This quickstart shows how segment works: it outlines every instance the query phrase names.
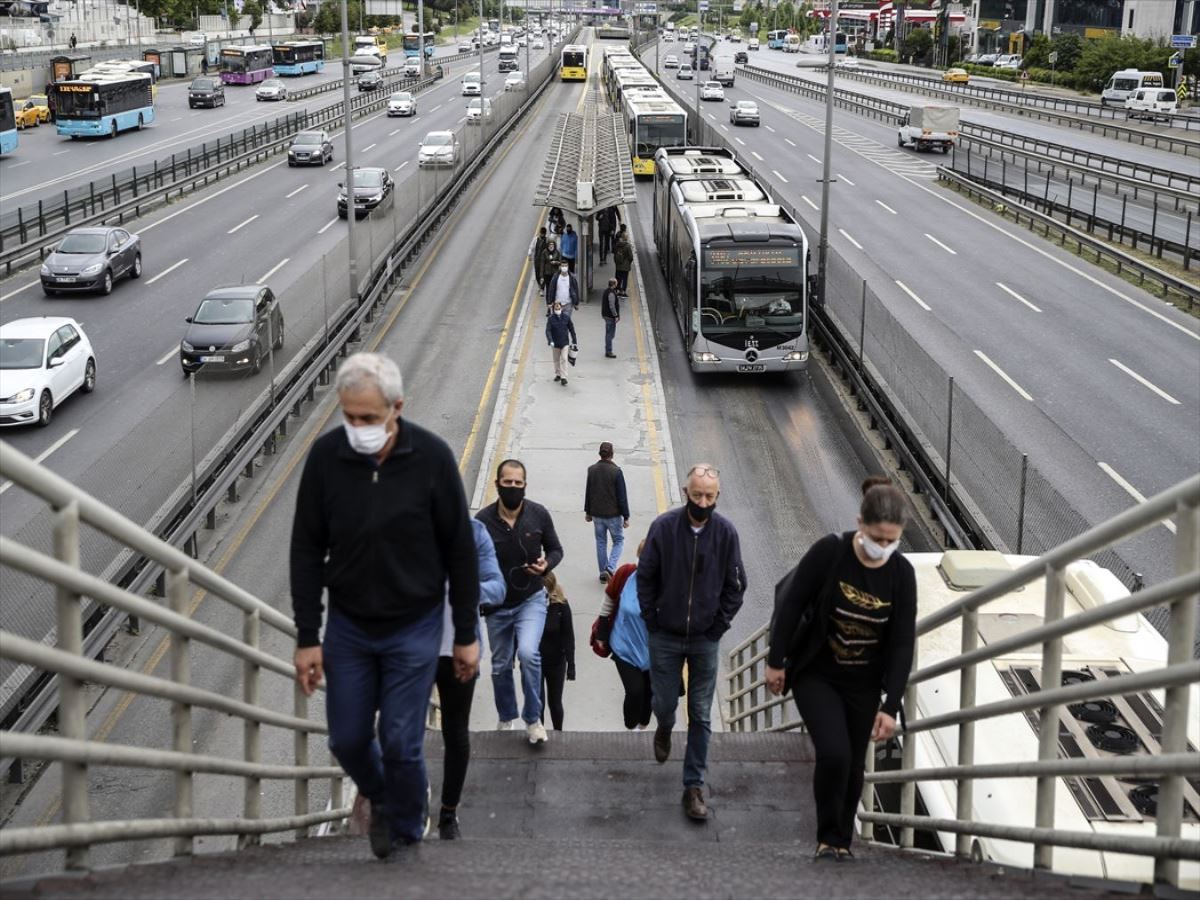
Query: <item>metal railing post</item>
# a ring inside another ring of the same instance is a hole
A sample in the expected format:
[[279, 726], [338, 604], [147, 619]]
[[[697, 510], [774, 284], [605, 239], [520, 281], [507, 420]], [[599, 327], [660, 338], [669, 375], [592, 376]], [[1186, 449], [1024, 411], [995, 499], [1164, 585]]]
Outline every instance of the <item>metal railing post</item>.
[[[251, 820], [261, 818], [261, 779], [253, 776], [244, 776], [244, 818]], [[257, 664], [246, 660], [243, 664], [243, 701], [257, 706], [260, 702], [261, 667]], [[248, 762], [257, 763], [261, 762], [261, 724], [247, 718], [244, 722], [244, 759]], [[243, 641], [247, 646], [258, 649], [260, 640], [260, 615], [257, 609], [245, 614], [243, 628]], [[239, 838], [239, 848], [260, 844], [259, 835], [241, 834]]]
[[[193, 753], [192, 707], [188, 704], [173, 702], [171, 708], [173, 739], [173, 748], [177, 753]], [[170, 636], [170, 671], [172, 682], [183, 685], [190, 685], [190, 638], [173, 632]], [[181, 819], [192, 818], [193, 812], [194, 782], [192, 772], [176, 771], [174, 775], [174, 816]], [[187, 615], [189, 588], [189, 577], [186, 569], [167, 573], [167, 596], [171, 610], [181, 615]], [[193, 854], [193, 841], [191, 837], [179, 837], [175, 839], [174, 856], [186, 856]]]
[[331, 778], [330, 787], [330, 808], [334, 810], [343, 808], [345, 802], [344, 797], [344, 783], [343, 776], [338, 775]]
[[[1061, 705], [1039, 707], [1039, 740], [1038, 759], [1042, 762], [1054, 761], [1058, 756], [1058, 730]], [[1062, 619], [1065, 599], [1065, 567], [1047, 566], [1043, 624], [1050, 624]], [[1050, 774], [1037, 777], [1035, 808], [1035, 828], [1053, 828], [1055, 819], [1055, 797], [1058, 779]], [[1062, 675], [1062, 637], [1054, 637], [1042, 644], [1041, 684], [1042, 690], [1052, 690], [1060, 686]], [[1052, 866], [1053, 844], [1034, 844], [1034, 868], [1048, 869]]]
[[[973, 766], [975, 761], [975, 722], [960, 722], [958, 729], [958, 766]], [[974, 779], [960, 777], [956, 784], [956, 818], [963, 822], [972, 821], [973, 793]], [[965, 654], [975, 650], [978, 645], [978, 612], [973, 609], [964, 612], [961, 621], [961, 653]], [[960, 670], [960, 709], [971, 709], [976, 705], [976, 665], [968, 665]], [[961, 857], [969, 857], [972, 836], [960, 833], [956, 838], [955, 854]]]
[[[309, 779], [305, 777], [296, 777], [294, 789], [294, 813], [298, 816], [309, 813]], [[296, 729], [294, 733], [294, 764], [298, 767], [307, 767], [309, 763], [309, 750], [308, 733]], [[298, 718], [308, 719], [308, 698], [297, 681], [293, 686], [293, 714]], [[308, 827], [299, 827], [294, 834], [298, 840], [308, 837]]]
[[[869, 813], [875, 812], [875, 786], [869, 781], [864, 781], [861, 796], [864, 812]], [[873, 743], [869, 743], [867, 748], [864, 772], [868, 776], [874, 772], [876, 767], [876, 748]], [[874, 840], [874, 826], [871, 821], [861, 821], [860, 837], [864, 840]]]
[[[902, 783], [900, 793], [900, 814], [910, 816], [915, 814], [916, 782], [910, 779]], [[911, 770], [916, 768], [916, 741], [914, 736], [905, 733], [902, 746], [901, 768]], [[915, 684], [909, 683], [906, 689], [903, 703], [906, 710], [906, 716], [915, 713], [917, 706], [917, 693]], [[903, 826], [900, 831], [900, 847], [910, 850], [914, 845], [914, 829], [910, 826]], [[918, 646], [914, 645], [912, 669], [916, 669], [918, 661]]]
[[[1190, 662], [1192, 656], [1192, 643], [1196, 630], [1198, 594], [1179, 595], [1170, 605], [1167, 665]], [[1187, 732], [1189, 699], [1189, 686], [1183, 685], [1165, 688], [1161, 753], [1186, 752], [1188, 748]], [[1181, 500], [1176, 507], [1176, 575], [1183, 575], [1200, 568], [1200, 506], [1186, 504]], [[1181, 833], [1185, 779], [1183, 775], [1169, 775], [1162, 778], [1159, 784], [1156, 833], [1160, 837], [1179, 837]], [[1155, 861], [1154, 882], [1179, 886], [1179, 860], [1160, 856]]]
[[[56, 642], [59, 649], [74, 655], [82, 655], [82, 633], [81, 596], [60, 585], [56, 589]], [[59, 681], [58, 727], [63, 737], [86, 741], [85, 706], [82, 681], [62, 674]], [[90, 817], [87, 795], [87, 764], [63, 761], [62, 767], [63, 822], [68, 825], [87, 823]], [[54, 554], [58, 560], [76, 569], [80, 566], [79, 535], [79, 508], [77, 502], [73, 501], [53, 512], [53, 530]], [[66, 869], [82, 869], [88, 867], [88, 847], [75, 847], [66, 849]]]

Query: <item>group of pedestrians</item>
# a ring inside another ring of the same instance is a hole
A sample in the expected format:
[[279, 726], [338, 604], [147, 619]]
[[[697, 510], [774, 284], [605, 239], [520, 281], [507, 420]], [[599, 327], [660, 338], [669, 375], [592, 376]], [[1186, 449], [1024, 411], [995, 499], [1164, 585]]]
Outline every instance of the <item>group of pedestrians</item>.
[[[442, 840], [461, 837], [457, 814], [469, 761], [469, 720], [480, 655], [482, 617], [491, 644], [493, 692], [500, 730], [509, 732], [520, 718], [531, 745], [546, 743], [545, 710], [556, 730], [563, 728], [563, 686], [575, 677], [575, 643], [571, 609], [554, 572], [564, 555], [550, 511], [527, 497], [527, 467], [518, 459], [505, 459], [495, 470], [496, 500], [471, 518], [456, 463], [445, 441], [402, 417], [403, 385], [396, 363], [375, 353], [357, 353], [345, 360], [335, 379], [343, 426], [317, 438], [306, 460], [296, 501], [290, 564], [297, 646], [294, 663], [299, 684], [308, 695], [325, 679], [330, 750], [370, 805], [369, 845], [376, 856], [385, 858], [423, 840], [432, 820], [423, 750], [426, 711], [433, 687], [438, 689], [445, 753], [438, 830]], [[777, 586], [765, 677], [771, 692], [791, 690], [815, 748], [816, 860], [852, 859], [850, 849], [867, 745], [891, 738], [914, 654], [916, 594], [914, 569], [897, 551], [906, 521], [907, 499], [885, 478], [866, 481], [857, 529], [820, 539]], [[626, 729], [643, 730], [656, 719], [652, 750], [659, 764], [671, 759], [678, 700], [686, 695], [688, 722], [682, 763], [682, 810], [692, 820], [708, 819], [704, 788], [721, 641], [742, 606], [747, 583], [737, 528], [718, 511], [721, 472], [711, 464], [693, 465], [681, 487], [683, 504], [656, 517], [638, 547], [637, 564], [620, 564], [630, 517], [626, 484], [611, 443], [603, 442], [585, 480], [584, 515], [595, 528], [597, 568], [605, 593], [592, 646], [613, 658], [624, 691], [623, 718]], [[520, 663], [522, 702], [518, 708], [513, 662]]]

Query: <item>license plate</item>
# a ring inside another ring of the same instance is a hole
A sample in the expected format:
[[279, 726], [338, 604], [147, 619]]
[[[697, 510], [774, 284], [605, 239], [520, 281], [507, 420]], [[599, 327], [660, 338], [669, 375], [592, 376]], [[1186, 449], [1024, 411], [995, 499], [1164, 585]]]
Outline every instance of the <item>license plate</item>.
[[765, 372], [765, 364], [738, 364], [738, 371], [744, 373]]
[[72, 276], [58, 276], [57, 281], [64, 283], [73, 283], [77, 282], [77, 278]]
[[202, 356], [199, 358], [201, 363], [221, 363], [225, 361], [225, 357], [221, 355], [214, 356]]

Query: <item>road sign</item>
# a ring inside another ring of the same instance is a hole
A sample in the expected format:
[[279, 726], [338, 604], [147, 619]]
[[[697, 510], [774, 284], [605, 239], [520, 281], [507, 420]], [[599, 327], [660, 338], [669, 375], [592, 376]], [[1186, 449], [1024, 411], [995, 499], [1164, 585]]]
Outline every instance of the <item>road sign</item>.
[[1173, 69], [1178, 68], [1182, 65], [1182, 53], [1174, 53], [1169, 59], [1167, 65], [1168, 67]]
[[1058, 51], [1051, 51], [1048, 56], [1048, 60], [1051, 65], [1055, 65], [1057, 61], [1058, 57]]
[[1185, 83], [1181, 82], [1176, 89], [1177, 101], [1180, 103], [1184, 102], [1188, 96], [1187, 88]]
[[709, 10], [709, 0], [698, 0], [698, 11], [705, 12]]
[[1196, 47], [1197, 43], [1197, 39], [1195, 35], [1185, 35], [1174, 35], [1171, 37], [1170, 46], [1177, 49], [1192, 49]]
[[1021, 81], [1028, 81], [1030, 76], [1028, 70], [1022, 70], [1020, 73], [1020, 77]]

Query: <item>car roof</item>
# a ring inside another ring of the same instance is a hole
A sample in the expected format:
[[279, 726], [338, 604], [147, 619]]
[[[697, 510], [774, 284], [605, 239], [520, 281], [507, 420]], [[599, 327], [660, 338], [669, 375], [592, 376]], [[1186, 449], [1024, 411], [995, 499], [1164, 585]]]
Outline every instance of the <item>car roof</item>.
[[448, 130], [437, 130], [426, 133], [426, 138], [436, 137], [440, 137], [453, 136], [453, 132]]
[[267, 285], [259, 284], [245, 284], [243, 285], [229, 285], [216, 287], [207, 292], [203, 299], [237, 299], [241, 298], [250, 299], [255, 297]]
[[68, 232], [64, 237], [79, 234], [92, 234], [107, 235], [116, 230], [127, 230], [122, 227], [116, 226], [85, 226], [75, 228]]
[[45, 338], [64, 325], [69, 324], [79, 328], [79, 323], [71, 317], [60, 317], [42, 316], [13, 320], [0, 326], [0, 336], [7, 338], [29, 338], [38, 337]]

